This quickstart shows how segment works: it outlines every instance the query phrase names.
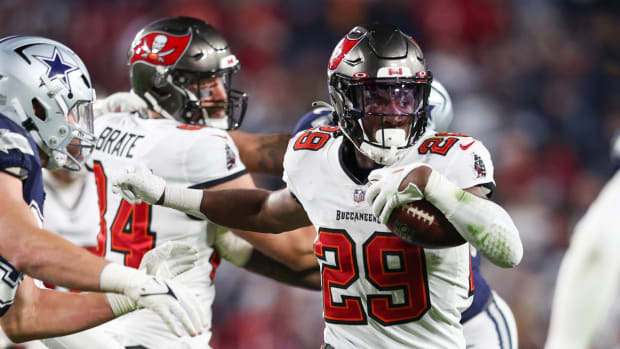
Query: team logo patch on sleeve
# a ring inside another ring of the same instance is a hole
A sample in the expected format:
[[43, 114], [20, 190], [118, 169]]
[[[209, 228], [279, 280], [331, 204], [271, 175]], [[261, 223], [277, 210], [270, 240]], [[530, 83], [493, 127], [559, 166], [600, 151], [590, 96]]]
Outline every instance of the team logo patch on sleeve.
[[487, 176], [486, 175], [486, 168], [484, 163], [481, 157], [476, 154], [473, 154], [474, 158], [474, 169], [478, 178]]
[[225, 146], [226, 158], [226, 165], [228, 170], [232, 169], [236, 164], [236, 156], [234, 152], [232, 150], [229, 145], [227, 145]]

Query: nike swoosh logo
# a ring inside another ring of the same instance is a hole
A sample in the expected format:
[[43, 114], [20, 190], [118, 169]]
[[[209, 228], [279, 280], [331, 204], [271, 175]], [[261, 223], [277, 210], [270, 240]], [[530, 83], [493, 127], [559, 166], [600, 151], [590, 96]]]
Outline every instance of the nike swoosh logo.
[[166, 288], [166, 290], [161, 292], [143, 293], [139, 296], [143, 297], [161, 295], [169, 295], [175, 299], [177, 299], [176, 295], [168, 285], [168, 284], [164, 282], [164, 284]]
[[471, 145], [473, 145], [474, 142], [475, 144], [475, 140], [470, 143], [466, 145], [464, 145], [460, 144], [460, 148], [463, 150], [467, 150]]

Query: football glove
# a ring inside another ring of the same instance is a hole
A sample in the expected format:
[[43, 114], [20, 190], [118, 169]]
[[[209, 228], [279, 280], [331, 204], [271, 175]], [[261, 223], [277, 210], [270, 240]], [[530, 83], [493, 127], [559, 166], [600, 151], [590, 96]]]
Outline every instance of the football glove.
[[137, 309], [149, 309], [158, 314], [174, 334], [180, 337], [184, 335], [183, 327], [190, 335], [194, 336], [201, 333], [203, 328], [209, 323], [198, 299], [183, 286], [171, 280], [163, 280], [147, 275], [141, 271], [110, 262], [101, 272], [100, 285], [102, 290], [120, 293], [128, 297], [131, 302], [115, 303], [126, 298], [108, 297], [113, 313], [118, 316], [133, 303]]
[[420, 163], [414, 163], [400, 168], [386, 167], [374, 170], [370, 174], [368, 178], [370, 186], [366, 193], [366, 200], [375, 215], [382, 224], [386, 224], [393, 210], [397, 207], [406, 203], [423, 199], [424, 195], [415, 184], [411, 183], [403, 190], [399, 192], [399, 187], [406, 176], [413, 170], [418, 167], [427, 165]]
[[[206, 218], [201, 211], [201, 204], [203, 195], [203, 191], [198, 189], [192, 189], [176, 186], [167, 186], [166, 181], [162, 178], [153, 174], [151, 170], [143, 166], [131, 167], [126, 167], [110, 175], [114, 193], [120, 194], [128, 201], [134, 205], [143, 201], [149, 204], [153, 204], [157, 203], [163, 206], [179, 210], [199, 218]], [[159, 202], [162, 197], [163, 194], [163, 201]]]
[[155, 248], [146, 253], [142, 259], [139, 268], [149, 274], [161, 279], [171, 279], [187, 271], [193, 267], [195, 262], [199, 259], [198, 250], [188, 243], [177, 241], [169, 241]]
[[149, 204], [155, 204], [162, 196], [166, 187], [166, 181], [162, 178], [152, 173], [153, 172], [144, 166], [130, 166], [121, 169], [118, 171], [111, 173], [111, 182], [113, 187], [112, 191], [116, 194], [121, 194], [126, 200], [132, 204], [138, 204], [143, 201]]

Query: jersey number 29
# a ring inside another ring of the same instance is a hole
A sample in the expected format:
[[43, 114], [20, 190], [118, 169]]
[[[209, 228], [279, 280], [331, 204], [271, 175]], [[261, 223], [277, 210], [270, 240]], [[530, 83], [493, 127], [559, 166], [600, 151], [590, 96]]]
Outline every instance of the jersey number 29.
[[[384, 326], [400, 324], [414, 321], [422, 317], [431, 306], [426, 273], [424, 253], [419, 247], [406, 243], [391, 233], [375, 232], [362, 244], [363, 258], [363, 266], [358, 266], [355, 242], [345, 230], [320, 228], [318, 240], [315, 244], [315, 254], [322, 262], [322, 279], [324, 314], [325, 322], [345, 324], [368, 324], [367, 315]], [[349, 295], [346, 292], [360, 276], [359, 268], [364, 267], [366, 280], [382, 294], [364, 294], [368, 310], [364, 310], [361, 297]]]

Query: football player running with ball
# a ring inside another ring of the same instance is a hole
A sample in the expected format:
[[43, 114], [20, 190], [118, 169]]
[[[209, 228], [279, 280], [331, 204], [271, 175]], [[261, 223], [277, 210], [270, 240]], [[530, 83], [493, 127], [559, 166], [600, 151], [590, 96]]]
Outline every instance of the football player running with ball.
[[321, 264], [325, 327], [325, 346], [331, 348], [465, 348], [466, 344], [460, 320], [461, 314], [471, 303], [471, 278], [469, 248], [467, 244], [441, 249], [430, 249], [407, 243], [391, 233], [385, 225], [394, 207], [424, 198], [439, 209], [462, 236], [494, 264], [504, 267], [513, 267], [521, 261], [522, 249], [518, 231], [507, 213], [498, 205], [485, 198], [494, 185], [492, 164], [488, 151], [479, 141], [464, 136], [426, 132], [428, 100], [432, 79], [420, 49], [413, 39], [392, 25], [373, 25], [368, 27], [355, 27], [339, 43], [333, 53], [328, 66], [329, 91], [338, 127], [329, 126], [301, 133], [291, 140], [284, 162], [286, 188], [279, 191], [251, 190], [201, 191], [170, 185], [144, 167], [125, 168], [111, 182], [130, 200], [154, 203], [205, 216], [221, 225], [269, 233], [278, 233], [311, 224], [316, 228], [315, 253]]
[[[518, 348], [518, 333], [515, 318], [509, 306], [489, 285], [480, 270], [481, 256], [473, 246], [470, 250], [474, 290], [473, 291], [473, 303], [462, 313], [461, 320], [468, 349], [485, 349], [499, 348], [514, 349]], [[432, 82], [429, 98], [428, 127], [436, 132], [447, 132], [453, 118], [453, 105], [449, 94], [443, 85], [435, 78]], [[312, 128], [316, 128], [335, 124], [331, 117], [332, 111], [331, 107], [319, 107], [304, 115], [297, 124], [293, 134]], [[264, 164], [270, 164], [269, 158], [256, 162]], [[255, 144], [253, 148], [261, 148], [260, 144]], [[269, 171], [269, 167], [263, 166], [265, 171]], [[285, 148], [280, 151], [284, 154]], [[279, 153], [272, 148], [277, 155]], [[277, 173], [282, 173], [282, 169]]]

